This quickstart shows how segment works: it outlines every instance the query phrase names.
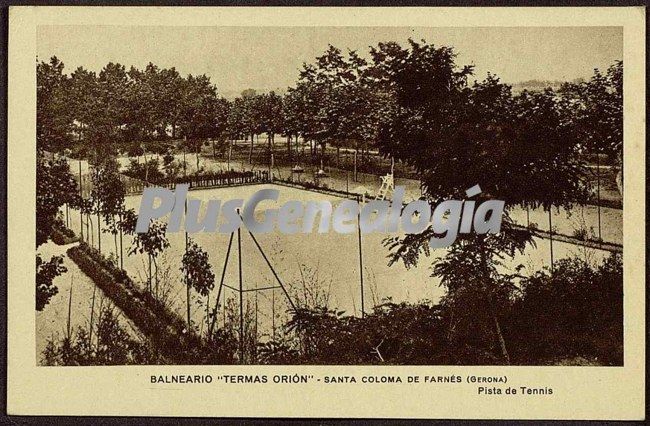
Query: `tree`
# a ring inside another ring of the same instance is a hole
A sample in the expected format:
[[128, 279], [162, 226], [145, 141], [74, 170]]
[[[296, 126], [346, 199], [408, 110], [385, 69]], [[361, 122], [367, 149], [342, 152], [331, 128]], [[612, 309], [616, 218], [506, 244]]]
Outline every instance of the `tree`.
[[187, 103], [192, 101], [191, 96], [188, 92], [188, 82], [182, 78], [176, 69], [173, 67], [170, 69], [162, 69], [155, 78], [153, 84], [156, 103], [156, 110], [160, 125], [160, 133], [164, 135], [168, 126], [171, 127], [171, 138], [177, 138], [177, 128], [184, 119]]
[[604, 74], [596, 68], [590, 80], [576, 83], [565, 83], [560, 90], [560, 94], [569, 105], [572, 119], [577, 131], [580, 135], [583, 146], [593, 152], [597, 152], [608, 155], [615, 160], [622, 150], [623, 132], [623, 61], [616, 61]]
[[202, 296], [207, 296], [206, 310], [208, 313], [206, 317], [209, 322], [209, 293], [214, 287], [215, 276], [211, 269], [209, 262], [208, 254], [194, 241], [190, 239], [182, 260], [182, 265], [180, 269], [183, 273], [187, 291], [187, 317], [188, 329], [191, 329], [190, 310], [190, 289], [192, 288]]
[[37, 87], [36, 130], [37, 144], [40, 149], [58, 152], [69, 146], [72, 121], [71, 109], [68, 103], [69, 80], [63, 72], [64, 64], [54, 55], [49, 63], [39, 62], [36, 69]]
[[[101, 223], [101, 217], [103, 217], [109, 229], [114, 238], [115, 254], [119, 258], [121, 266], [123, 264], [122, 253], [122, 239], [116, 216], [121, 215], [124, 210], [124, 199], [126, 192], [125, 186], [120, 177], [119, 170], [119, 164], [115, 158], [108, 157], [100, 165], [96, 166], [92, 175], [93, 181], [93, 188], [91, 192], [91, 198], [96, 200], [96, 211], [98, 215], [98, 223]], [[120, 251], [118, 249], [117, 237], [119, 232], [120, 236]], [[101, 234], [101, 226], [98, 226], [100, 234]]]
[[161, 113], [158, 109], [157, 75], [158, 71], [157, 67], [149, 62], [145, 70], [141, 71], [132, 66], [128, 72], [127, 76], [129, 83], [129, 89], [126, 94], [127, 98], [127, 107], [125, 113], [125, 120], [126, 120], [124, 132], [128, 142], [127, 150], [130, 156], [139, 156], [145, 153], [141, 143], [150, 141], [154, 136], [157, 130], [163, 127], [162, 123]]
[[601, 155], [607, 155], [610, 162], [617, 162], [622, 171], [623, 129], [623, 61], [618, 61], [609, 67], [605, 75], [595, 68], [593, 77], [588, 81], [573, 83], [565, 83], [560, 90], [564, 111], [565, 119], [568, 125], [572, 126], [578, 137], [582, 148], [589, 153], [595, 154], [596, 160], [596, 200], [598, 211], [598, 233], [601, 238], [600, 201], [601, 173]]
[[[487, 313], [496, 345], [504, 362], [509, 363], [509, 356], [498, 315], [513, 290], [512, 275], [499, 271], [503, 259], [512, 257], [532, 242], [530, 234], [514, 228], [507, 212], [512, 206], [529, 204], [549, 206], [572, 202], [584, 193], [581, 177], [583, 171], [575, 160], [575, 143], [561, 122], [552, 93], [525, 94], [515, 102], [508, 87], [491, 75], [469, 88], [467, 81], [472, 72], [471, 66], [458, 67], [455, 63], [455, 53], [452, 48], [435, 46], [410, 40], [408, 49], [403, 49], [396, 44], [381, 44], [373, 53], [375, 76], [386, 85], [395, 105], [395, 111], [380, 124], [378, 142], [380, 151], [412, 166], [421, 177], [425, 196], [431, 202], [465, 198], [465, 190], [479, 183], [484, 194], [474, 199], [477, 204], [489, 197], [505, 201], [506, 208], [500, 233], [496, 235], [464, 235], [451, 246], [443, 258], [434, 261], [433, 274], [441, 278], [447, 291], [446, 302], [455, 313], [467, 312], [472, 307], [479, 307]], [[422, 254], [429, 255], [428, 240], [436, 234], [429, 228], [420, 234], [386, 240], [386, 244], [391, 250], [390, 263], [402, 260], [407, 267], [414, 265]], [[486, 330], [474, 330], [485, 335]]]
[[97, 82], [97, 77], [95, 73], [87, 70], [80, 66], [70, 75], [69, 95], [71, 111], [73, 115], [76, 126], [76, 131], [79, 142], [86, 139], [85, 132], [89, 125], [95, 120], [98, 109], [97, 105], [98, 101], [99, 89]]
[[247, 89], [242, 92], [239, 102], [236, 102], [236, 105], [239, 109], [238, 113], [236, 117], [239, 121], [237, 127], [242, 130], [242, 134], [246, 139], [249, 134], [251, 138], [249, 154], [249, 163], [252, 164], [252, 158], [254, 146], [254, 137], [260, 133], [261, 123], [261, 111], [260, 98], [254, 89]]
[[[77, 185], [70, 172], [68, 163], [62, 158], [57, 158], [50, 160], [45, 159], [42, 149], [37, 149], [36, 176], [36, 248], [47, 242], [50, 237], [56, 222], [61, 207], [66, 204], [76, 206], [80, 203], [77, 194]], [[59, 290], [53, 283], [54, 278], [65, 272], [62, 256], [52, 256], [49, 261], [44, 261], [40, 255], [36, 255], [36, 309], [40, 311]]]
[[67, 161], [61, 157], [51, 160], [47, 160], [41, 150], [37, 150], [36, 175], [36, 247], [46, 243], [50, 236], [60, 208], [67, 203], [75, 206], [78, 200], [77, 192], [78, 194], [77, 184], [72, 175]]
[[120, 64], [109, 62], [100, 72], [97, 79], [98, 98], [96, 114], [88, 128], [89, 138], [95, 149], [95, 157], [92, 162], [98, 164], [107, 155], [116, 154], [116, 144], [125, 140], [123, 129], [128, 120], [128, 105], [130, 88], [131, 84], [124, 66]]
[[185, 144], [196, 156], [197, 172], [199, 169], [199, 155], [204, 141], [213, 138], [217, 138], [220, 134], [219, 124], [217, 119], [219, 104], [216, 87], [211, 84], [209, 77], [202, 75], [196, 77], [189, 75], [185, 84], [185, 90], [186, 100], [182, 110], [182, 115], [179, 122], [182, 130], [182, 134], [186, 139]]
[[261, 117], [260, 127], [260, 131], [266, 133], [270, 153], [273, 153], [275, 134], [281, 133], [284, 126], [283, 124], [282, 105], [282, 98], [273, 91], [266, 94], [261, 95], [259, 99], [259, 106], [261, 109], [260, 119]]
[[38, 253], [36, 256], [36, 310], [41, 312], [49, 302], [52, 297], [58, 294], [58, 288], [53, 284], [53, 280], [61, 274], [66, 272], [67, 268], [63, 264], [63, 260], [62, 256], [53, 256], [46, 263]]
[[224, 98], [217, 98], [215, 108], [213, 113], [213, 117], [216, 122], [215, 127], [216, 132], [212, 140], [213, 156], [216, 160], [217, 144], [218, 144], [220, 153], [226, 148], [226, 143], [230, 137], [228, 130], [229, 123], [228, 120], [231, 113], [232, 103]]
[[512, 124], [514, 124], [513, 145], [509, 148], [510, 168], [519, 167], [518, 173], [509, 173], [509, 179], [521, 189], [517, 203], [527, 208], [541, 207], [548, 212], [549, 230], [550, 264], [552, 270], [554, 265], [552, 209], [563, 207], [569, 209], [572, 205], [585, 203], [589, 197], [590, 186], [586, 165], [580, 155], [580, 140], [571, 123], [565, 120], [566, 114], [562, 101], [553, 90], [549, 89], [542, 92], [523, 92], [514, 99]]
[[[158, 267], [156, 260], [159, 254], [170, 245], [166, 235], [166, 230], [167, 224], [157, 221], [152, 220], [146, 233], [134, 233], [132, 245], [128, 254], [141, 253], [146, 253], [148, 258], [148, 289], [149, 293], [158, 296]], [[126, 221], [121, 225], [130, 231], [131, 229], [135, 230], [134, 216], [127, 213], [125, 216]], [[152, 271], [152, 264], [155, 269], [155, 294], [153, 290]], [[135, 219], [137, 221], [137, 216]]]

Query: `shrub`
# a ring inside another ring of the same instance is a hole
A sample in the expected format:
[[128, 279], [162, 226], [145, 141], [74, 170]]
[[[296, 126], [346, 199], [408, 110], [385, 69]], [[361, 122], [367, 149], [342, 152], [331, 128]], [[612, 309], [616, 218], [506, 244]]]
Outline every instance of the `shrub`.
[[587, 240], [588, 234], [586, 229], [584, 228], [578, 228], [573, 231], [573, 237], [579, 240], [583, 241]]
[[75, 365], [79, 366], [102, 365], [123, 365], [134, 364], [138, 365], [155, 363], [157, 359], [156, 355], [147, 344], [134, 339], [122, 328], [112, 307], [106, 307], [101, 310], [97, 323], [91, 325], [96, 337], [96, 343], [92, 344], [89, 333], [85, 328], [79, 327], [73, 337], [66, 337], [59, 341], [49, 340], [44, 353], [43, 365]]
[[620, 254], [614, 254], [597, 268], [592, 268], [579, 259], [564, 259], [556, 263], [553, 273], [543, 270], [521, 282], [522, 294], [514, 303], [508, 320], [504, 327], [513, 357], [518, 363], [525, 364], [553, 363], [560, 359], [579, 357], [596, 360], [601, 364], [622, 365], [623, 359], [623, 293], [622, 262]]
[[260, 362], [271, 364], [284, 364], [288, 363], [309, 364], [433, 364], [446, 363], [450, 355], [446, 350], [444, 326], [440, 313], [439, 307], [425, 304], [385, 303], [377, 307], [363, 318], [343, 315], [345, 313], [321, 308], [297, 308], [285, 327], [289, 337], [279, 338], [259, 346], [258, 350]]
[[[493, 333], [490, 321], [479, 313], [486, 308], [482, 300], [474, 296], [467, 298], [462, 311], [455, 310], [445, 297], [436, 307], [423, 303], [383, 303], [362, 319], [322, 307], [296, 309], [278, 337], [258, 346], [258, 361], [267, 364], [367, 364], [479, 365], [502, 364], [503, 359], [491, 338], [488, 343], [481, 337]], [[527, 365], [562, 364], [623, 365], [623, 297], [622, 264], [620, 255], [613, 255], [599, 267], [592, 268], [579, 259], [564, 259], [557, 262], [553, 273], [543, 270], [528, 278], [522, 278], [519, 295], [513, 300], [501, 300], [498, 305], [498, 315], [512, 364]]]

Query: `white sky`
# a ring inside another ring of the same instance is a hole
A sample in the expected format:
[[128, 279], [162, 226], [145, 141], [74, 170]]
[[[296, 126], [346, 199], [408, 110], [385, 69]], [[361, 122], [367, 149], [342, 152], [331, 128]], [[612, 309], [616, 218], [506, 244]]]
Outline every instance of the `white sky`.
[[39, 60], [46, 60], [54, 54], [63, 61], [68, 74], [79, 66], [98, 72], [107, 62], [118, 62], [124, 65], [142, 68], [150, 61], [163, 68], [174, 67], [182, 74], [208, 74], [223, 95], [234, 95], [247, 88], [261, 90], [284, 89], [294, 83], [303, 62], [311, 62], [331, 44], [344, 50], [350, 48], [366, 55], [369, 46], [382, 41], [396, 41], [405, 46], [408, 37], [440, 45], [453, 46], [458, 54], [458, 65], [474, 64], [476, 78], [483, 79], [488, 70], [510, 84], [528, 80], [572, 80], [579, 77], [588, 78], [595, 68], [605, 69], [616, 60], [622, 59], [623, 36], [621, 27], [606, 27], [418, 28], [396, 27], [155, 27], [133, 26], [47, 26], [38, 28], [37, 51]]

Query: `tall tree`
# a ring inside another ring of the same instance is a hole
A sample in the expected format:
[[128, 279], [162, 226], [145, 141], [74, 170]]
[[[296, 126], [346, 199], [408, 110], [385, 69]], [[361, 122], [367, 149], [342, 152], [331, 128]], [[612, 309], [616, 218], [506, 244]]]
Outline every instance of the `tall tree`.
[[189, 75], [186, 82], [186, 94], [187, 100], [183, 108], [181, 117], [179, 123], [182, 131], [182, 135], [186, 138], [186, 146], [192, 152], [196, 154], [197, 171], [199, 168], [199, 155], [204, 141], [219, 136], [219, 129], [217, 119], [219, 104], [216, 87], [210, 83], [209, 77], [202, 75], [196, 77]]
[[594, 74], [590, 80], [574, 83], [565, 83], [560, 90], [564, 111], [565, 120], [573, 127], [579, 138], [584, 151], [596, 158], [596, 199], [598, 215], [598, 236], [601, 237], [601, 210], [600, 206], [601, 172], [601, 156], [604, 155], [622, 171], [623, 133], [623, 61], [618, 61], [609, 67], [605, 74], [595, 68]]
[[86, 139], [85, 134], [87, 128], [94, 120], [96, 116], [100, 112], [97, 107], [99, 91], [96, 74], [81, 67], [79, 67], [71, 74], [70, 78], [69, 97], [71, 101], [70, 106], [76, 126], [77, 139], [81, 141]]
[[72, 111], [68, 102], [69, 78], [63, 73], [64, 64], [54, 55], [48, 63], [40, 61], [37, 65], [37, 88], [36, 129], [37, 144], [40, 149], [58, 152], [69, 146], [73, 120]]
[[[472, 72], [471, 66], [457, 67], [454, 49], [411, 41], [406, 50], [393, 43], [381, 45], [372, 53], [377, 77], [384, 81], [394, 99], [395, 111], [380, 124], [378, 139], [380, 150], [412, 166], [421, 177], [426, 198], [435, 204], [447, 199], [465, 199], [465, 190], [479, 183], [484, 194], [474, 198], [479, 202], [489, 197], [505, 201], [506, 207], [500, 234], [496, 235], [462, 235], [444, 256], [434, 262], [434, 274], [440, 277], [447, 290], [449, 307], [456, 313], [470, 306], [480, 306], [489, 314], [496, 346], [504, 361], [510, 361], [499, 318], [512, 287], [510, 276], [499, 269], [500, 261], [522, 251], [531, 240], [530, 235], [513, 227], [507, 211], [514, 206], [530, 203], [547, 207], [570, 202], [581, 197], [584, 192], [583, 171], [575, 160], [575, 140], [562, 124], [553, 93], [525, 94], [515, 101], [509, 87], [491, 75], [469, 88], [467, 81]], [[430, 228], [419, 234], [388, 240], [387, 244], [392, 250], [391, 263], [401, 259], [408, 266], [415, 264], [421, 254], [429, 254], [428, 240], [437, 234]]]

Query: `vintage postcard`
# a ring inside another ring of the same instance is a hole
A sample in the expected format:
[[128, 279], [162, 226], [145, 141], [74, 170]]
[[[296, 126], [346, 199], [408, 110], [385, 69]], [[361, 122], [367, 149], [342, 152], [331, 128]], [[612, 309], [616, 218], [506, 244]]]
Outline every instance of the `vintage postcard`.
[[591, 419], [643, 419], [645, 409], [645, 8], [304, 8], [12, 7], [9, 24], [8, 195], [8, 408], [9, 414], [256, 417]]

